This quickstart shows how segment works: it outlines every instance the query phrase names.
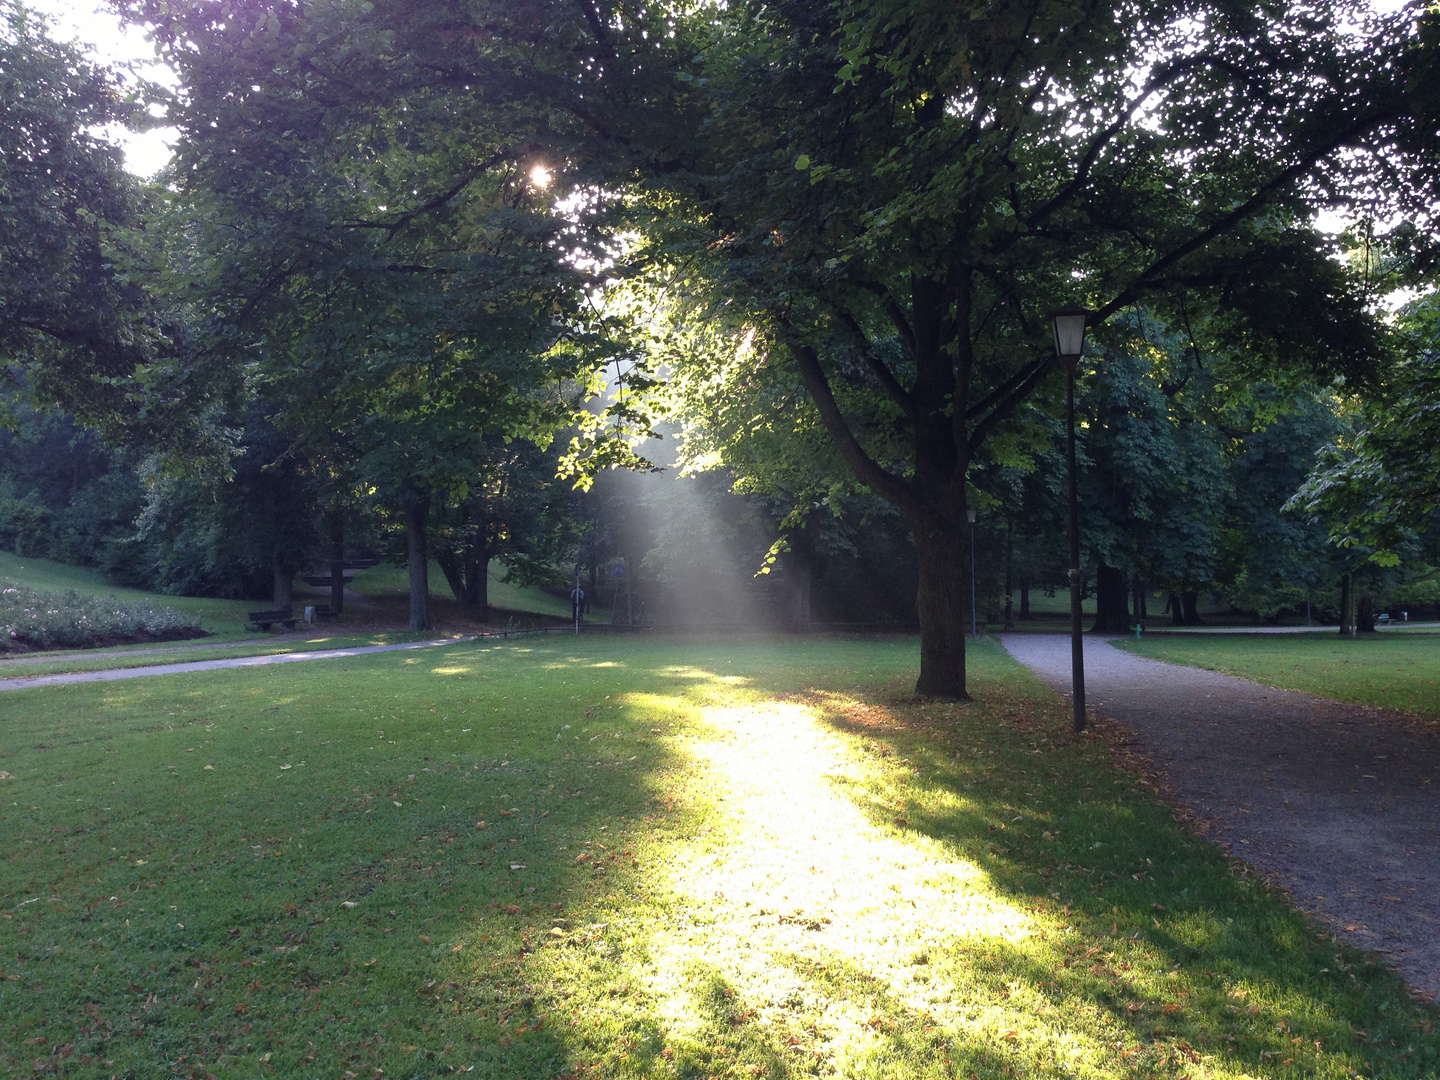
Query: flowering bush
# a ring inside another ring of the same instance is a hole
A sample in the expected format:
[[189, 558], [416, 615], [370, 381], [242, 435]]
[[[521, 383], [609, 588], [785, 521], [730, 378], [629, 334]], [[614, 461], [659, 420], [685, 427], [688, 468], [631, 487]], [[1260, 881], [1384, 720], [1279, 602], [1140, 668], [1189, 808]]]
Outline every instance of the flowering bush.
[[144, 604], [126, 604], [113, 597], [83, 596], [73, 590], [58, 594], [41, 592], [8, 582], [0, 582], [0, 650], [19, 648], [79, 647], [121, 640], [182, 638], [200, 635], [199, 616], [183, 614], [172, 609]]

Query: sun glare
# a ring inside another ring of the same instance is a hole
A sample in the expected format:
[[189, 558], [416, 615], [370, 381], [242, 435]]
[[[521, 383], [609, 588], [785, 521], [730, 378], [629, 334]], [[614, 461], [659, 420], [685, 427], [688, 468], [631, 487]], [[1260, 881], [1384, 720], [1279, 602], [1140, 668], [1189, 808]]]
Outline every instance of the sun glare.
[[[929, 955], [960, 948], [966, 940], [997, 939], [1016, 944], [1032, 934], [1032, 918], [996, 896], [984, 872], [923, 835], [897, 835], [869, 818], [854, 798], [873, 765], [837, 734], [827, 730], [806, 705], [771, 700], [744, 708], [705, 707], [700, 713], [711, 735], [686, 747], [723, 812], [736, 818], [727, 843], [718, 830], [686, 851], [684, 864], [671, 867], [671, 886], [704, 916], [677, 922], [652, 945], [650, 981], [669, 1023], [682, 1030], [697, 1023], [684, 988], [696, 963], [718, 968], [747, 1000], [778, 1002], [811, 991], [801, 970], [808, 964], [844, 964], [866, 971], [906, 1006], [940, 1017], [951, 1011], [951, 986], [915, 976]], [[861, 1058], [876, 1037], [864, 1008], [836, 1002], [826, 1011], [829, 1038], [841, 1057]], [[982, 1027], [1000, 1018], [968, 1018]]]
[[553, 181], [553, 173], [544, 163], [536, 163], [531, 169], [529, 174], [532, 185], [540, 189], [548, 189]]

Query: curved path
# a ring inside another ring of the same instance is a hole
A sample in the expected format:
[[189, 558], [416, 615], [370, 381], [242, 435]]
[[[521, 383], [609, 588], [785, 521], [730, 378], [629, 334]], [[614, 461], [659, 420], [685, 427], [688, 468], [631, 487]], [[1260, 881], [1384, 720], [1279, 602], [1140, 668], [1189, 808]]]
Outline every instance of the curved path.
[[[1238, 856], [1286, 885], [1298, 906], [1325, 919], [1339, 936], [1384, 955], [1417, 987], [1440, 997], [1440, 725], [1384, 710], [1335, 702], [1200, 669], [1136, 657], [1088, 635], [1085, 644], [1087, 703], [1098, 714], [1119, 722], [1135, 734], [1176, 801], [1213, 826], [1212, 834]], [[1002, 635], [1004, 647], [1057, 691], [1070, 692], [1070, 664], [1068, 635]]]
[[341, 657], [426, 648], [457, 643], [467, 638], [447, 638], [437, 640], [264, 655], [49, 675], [0, 679], [0, 692], [32, 687], [128, 679], [165, 674], [196, 672]]

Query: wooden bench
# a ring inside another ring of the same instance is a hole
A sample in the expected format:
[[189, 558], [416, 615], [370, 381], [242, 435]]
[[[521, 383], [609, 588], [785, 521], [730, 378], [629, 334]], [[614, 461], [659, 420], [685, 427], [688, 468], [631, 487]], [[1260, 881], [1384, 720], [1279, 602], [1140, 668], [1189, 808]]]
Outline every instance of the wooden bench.
[[284, 609], [267, 611], [247, 612], [247, 619], [259, 629], [268, 629], [272, 624], [281, 623], [288, 629], [294, 629], [299, 619], [290, 610]]

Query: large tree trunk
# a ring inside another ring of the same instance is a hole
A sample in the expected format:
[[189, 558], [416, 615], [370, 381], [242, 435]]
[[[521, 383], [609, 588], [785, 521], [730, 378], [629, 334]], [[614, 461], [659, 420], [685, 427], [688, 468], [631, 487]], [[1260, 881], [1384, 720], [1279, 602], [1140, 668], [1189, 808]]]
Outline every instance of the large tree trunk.
[[957, 524], [948, 529], [935, 522], [915, 522], [912, 526], [919, 571], [917, 605], [921, 634], [921, 667], [915, 690], [918, 695], [949, 700], [967, 700], [965, 652], [969, 613], [968, 549], [963, 532]]
[[1098, 633], [1124, 633], [1129, 629], [1128, 587], [1125, 573], [1119, 569], [1102, 563], [1098, 568], [1096, 581], [1097, 615], [1092, 630]]
[[1013, 526], [1007, 520], [1004, 592], [1003, 625], [1004, 630], [1014, 630], [1013, 595], [1014, 584], [1013, 563], [1014, 559]]
[[791, 632], [798, 633], [809, 633], [811, 628], [811, 608], [812, 570], [809, 560], [800, 555], [791, 560], [787, 575], [790, 579], [791, 589], [791, 607], [789, 620]]
[[491, 559], [491, 550], [488, 543], [489, 527], [487, 508], [482, 500], [477, 499], [472, 503], [470, 511], [474, 528], [474, 539], [466, 553], [466, 605], [480, 622], [488, 622], [489, 616], [488, 589], [488, 566]]
[[1356, 618], [1356, 631], [1360, 633], [1375, 632], [1375, 614], [1373, 597], [1367, 593], [1360, 597], [1357, 605]]
[[468, 552], [466, 590], [466, 603], [480, 622], [488, 622], [489, 616], [488, 589], [488, 566], [490, 561], [488, 545], [479, 540]]
[[407, 562], [409, 577], [410, 611], [410, 630], [428, 630], [431, 626], [429, 603], [427, 533], [430, 498], [428, 494], [414, 500], [406, 506]]
[[1347, 573], [1342, 575], [1340, 599], [1339, 634], [1344, 635], [1350, 634], [1351, 574]]
[[1198, 592], [1182, 592], [1180, 597], [1183, 607], [1183, 625], [1192, 626], [1204, 625], [1198, 611]]
[[344, 519], [343, 510], [337, 508], [332, 511], [330, 523], [331, 555], [331, 564], [330, 609], [333, 614], [339, 615], [343, 609], [344, 571]]
[[462, 558], [449, 548], [443, 547], [435, 552], [434, 556], [457, 603], [462, 606], [466, 606], [467, 591]]
[[290, 610], [293, 602], [292, 590], [294, 571], [293, 567], [277, 548], [272, 557], [273, 579], [273, 606], [275, 610]]
[[1030, 604], [1030, 580], [1026, 577], [1021, 577], [1019, 584], [1020, 604], [1020, 613], [1019, 618], [1023, 621], [1033, 621]]

